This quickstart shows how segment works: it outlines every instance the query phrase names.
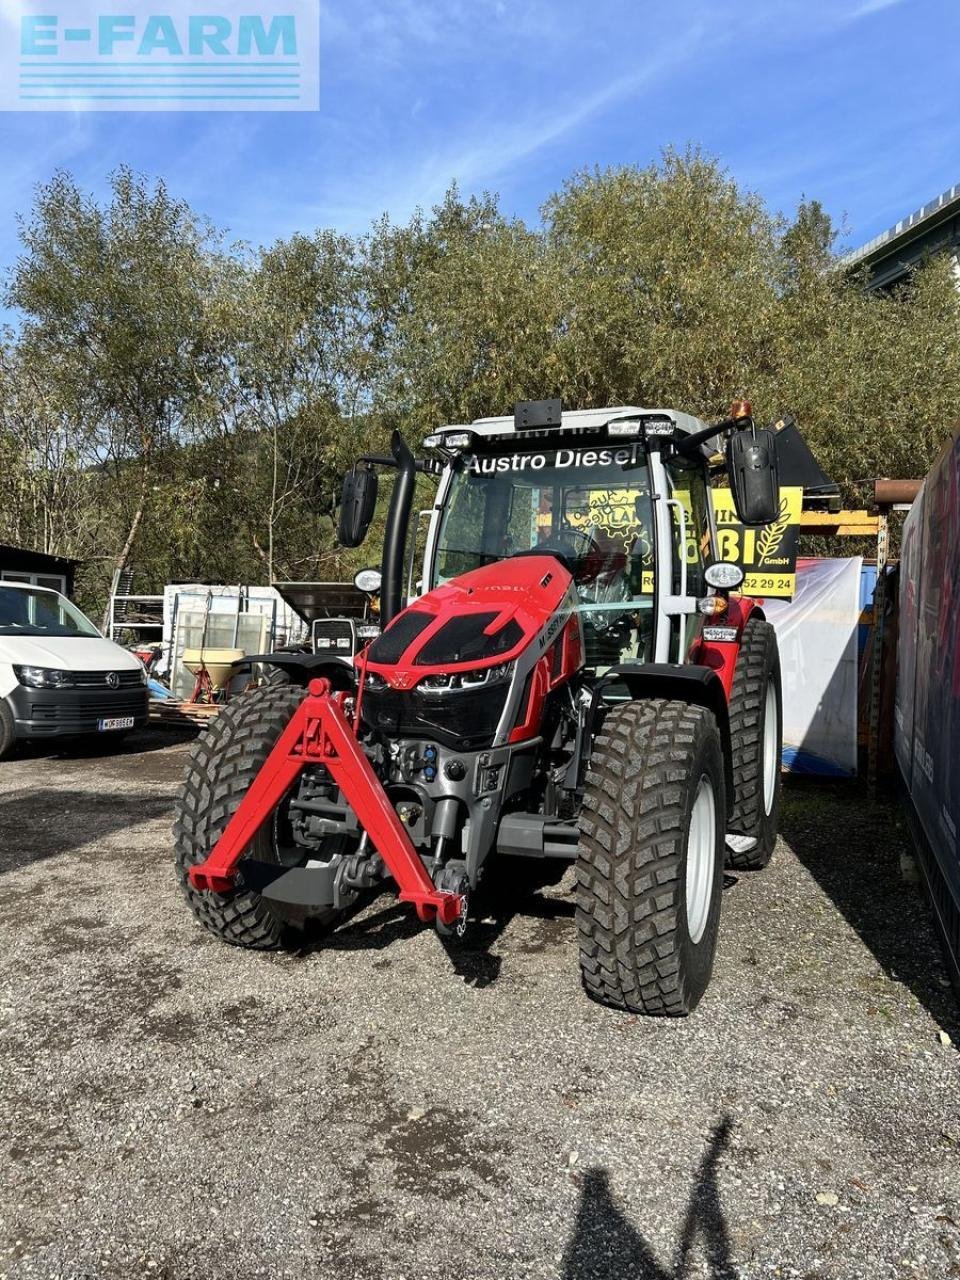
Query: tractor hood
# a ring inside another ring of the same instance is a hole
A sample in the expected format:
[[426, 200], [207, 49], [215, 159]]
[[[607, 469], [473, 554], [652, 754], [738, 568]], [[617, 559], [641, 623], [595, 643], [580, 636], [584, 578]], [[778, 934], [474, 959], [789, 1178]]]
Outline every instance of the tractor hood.
[[409, 690], [428, 676], [481, 670], [511, 662], [534, 644], [539, 657], [561, 630], [575, 603], [572, 575], [554, 556], [530, 554], [494, 563], [460, 576], [426, 594], [396, 616], [389, 625], [356, 660], [358, 666], [383, 679], [392, 689]]

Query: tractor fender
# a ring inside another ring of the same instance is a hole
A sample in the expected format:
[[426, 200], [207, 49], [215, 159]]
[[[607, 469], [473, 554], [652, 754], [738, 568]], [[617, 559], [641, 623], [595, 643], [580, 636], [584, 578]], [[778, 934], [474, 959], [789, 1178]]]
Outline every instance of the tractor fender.
[[288, 675], [291, 683], [305, 686], [313, 679], [323, 677], [328, 679], [335, 691], [354, 689], [356, 681], [353, 659], [342, 659], [328, 655], [303, 652], [275, 652], [271, 653], [247, 655], [232, 665], [238, 670], [244, 670], [256, 664], [275, 667]]
[[731, 595], [728, 600], [727, 612], [715, 619], [707, 619], [700, 636], [694, 643], [689, 656], [692, 664], [712, 670], [716, 673], [722, 684], [726, 702], [730, 698], [744, 629], [749, 619], [755, 617], [762, 621], [766, 618], [759, 601], [749, 597]]
[[732, 620], [735, 617], [741, 630], [751, 616], [765, 621], [765, 614], [761, 602], [757, 599], [745, 596], [731, 596], [729, 602], [729, 612]]
[[625, 685], [632, 700], [651, 699], [664, 699], [685, 702], [706, 708], [714, 714], [719, 728], [724, 758], [724, 775], [729, 798], [733, 793], [732, 747], [727, 699], [723, 683], [717, 673], [709, 667], [694, 664], [680, 665], [665, 663], [628, 663], [611, 667], [595, 687], [595, 699], [602, 698], [604, 687], [615, 684]]

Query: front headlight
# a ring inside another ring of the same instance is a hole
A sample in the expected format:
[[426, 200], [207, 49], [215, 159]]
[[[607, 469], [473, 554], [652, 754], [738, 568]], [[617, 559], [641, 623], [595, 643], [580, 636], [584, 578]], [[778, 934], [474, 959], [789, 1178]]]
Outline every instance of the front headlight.
[[14, 665], [13, 669], [17, 679], [24, 686], [35, 688], [59, 688], [69, 685], [73, 680], [70, 672], [62, 670], [29, 665]]
[[461, 673], [443, 673], [424, 677], [417, 686], [419, 690], [427, 692], [473, 690], [511, 678], [516, 665], [514, 661]]

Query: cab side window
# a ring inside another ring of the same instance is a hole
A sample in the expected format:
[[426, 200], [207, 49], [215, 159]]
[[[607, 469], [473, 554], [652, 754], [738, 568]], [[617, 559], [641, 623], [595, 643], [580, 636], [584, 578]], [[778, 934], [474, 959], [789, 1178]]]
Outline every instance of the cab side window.
[[[705, 570], [714, 557], [710, 521], [710, 508], [706, 477], [702, 465], [676, 458], [668, 464], [667, 469], [672, 497], [682, 510], [683, 517], [675, 504], [671, 506], [671, 525], [674, 542], [674, 592], [680, 591], [680, 571], [681, 555], [686, 567], [686, 595], [696, 597], [706, 594]], [[684, 545], [680, 546], [682, 528]]]

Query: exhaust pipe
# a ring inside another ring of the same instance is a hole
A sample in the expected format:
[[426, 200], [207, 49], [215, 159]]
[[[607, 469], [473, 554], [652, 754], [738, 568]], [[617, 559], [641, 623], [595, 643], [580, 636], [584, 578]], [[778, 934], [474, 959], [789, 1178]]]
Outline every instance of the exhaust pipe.
[[401, 609], [403, 586], [403, 569], [410, 515], [415, 491], [416, 469], [415, 458], [403, 439], [399, 431], [395, 429], [391, 439], [391, 451], [397, 465], [396, 477], [387, 515], [381, 567], [382, 576], [380, 621], [384, 628]]

